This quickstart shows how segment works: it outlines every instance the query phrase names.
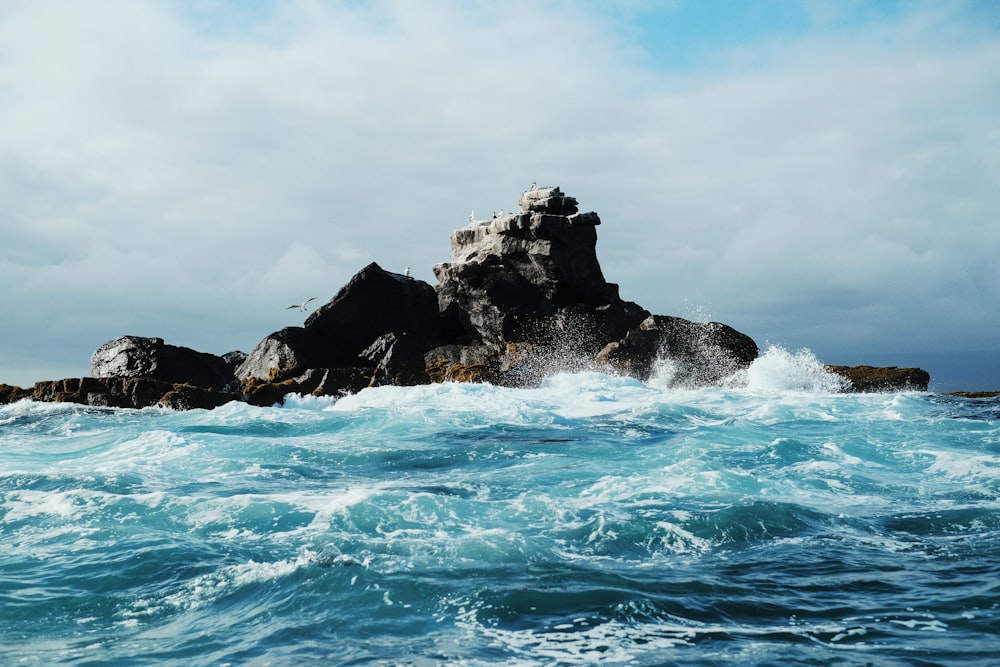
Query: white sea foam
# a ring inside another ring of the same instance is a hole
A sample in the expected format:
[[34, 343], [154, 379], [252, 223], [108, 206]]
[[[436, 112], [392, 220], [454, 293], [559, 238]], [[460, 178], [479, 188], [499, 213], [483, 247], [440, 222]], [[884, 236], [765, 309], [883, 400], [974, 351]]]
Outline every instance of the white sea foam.
[[336, 399], [331, 396], [320, 396], [304, 395], [296, 393], [285, 394], [283, 407], [288, 409], [309, 410], [325, 410], [330, 408], [336, 403]]
[[[272, 562], [259, 562], [252, 560], [236, 565], [224, 566], [215, 571], [195, 578], [179, 590], [164, 597], [163, 602], [169, 605], [185, 609], [195, 609], [205, 605], [244, 586], [276, 580], [287, 576], [314, 563], [314, 555], [304, 550], [297, 558], [279, 560]], [[144, 600], [138, 607], [140, 613], [145, 614], [151, 606], [155, 609], [159, 606]]]
[[825, 370], [823, 365], [809, 349], [803, 349], [797, 352], [792, 352], [777, 346], [769, 346], [750, 366], [745, 372], [746, 388], [751, 391], [772, 393], [793, 392], [827, 393], [842, 391], [845, 386], [844, 379]]

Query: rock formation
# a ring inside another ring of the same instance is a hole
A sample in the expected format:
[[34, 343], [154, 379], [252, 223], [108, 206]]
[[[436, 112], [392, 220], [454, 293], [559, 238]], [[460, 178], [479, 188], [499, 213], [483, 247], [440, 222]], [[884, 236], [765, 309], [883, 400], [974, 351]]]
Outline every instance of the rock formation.
[[825, 369], [829, 372], [839, 375], [850, 381], [849, 392], [872, 392], [895, 391], [927, 391], [931, 375], [927, 371], [917, 368], [875, 367], [862, 365], [858, 366], [842, 366], [826, 365]]
[[628, 332], [622, 340], [610, 343], [598, 355], [598, 360], [614, 371], [644, 380], [649, 379], [657, 362], [666, 360], [671, 383], [684, 386], [700, 386], [718, 383], [750, 364], [758, 356], [759, 350], [755, 342], [749, 337], [724, 324], [715, 322], [699, 323], [677, 317], [663, 316], [651, 316], [642, 322], [639, 327]]
[[379, 360], [361, 354], [381, 336], [392, 333], [410, 337], [428, 349], [438, 342], [440, 324], [435, 289], [428, 284], [400, 274], [388, 272], [375, 263], [371, 263], [356, 274], [332, 299], [309, 316], [303, 327], [288, 327], [269, 335], [258, 344], [235, 372], [240, 381], [284, 381], [309, 369], [377, 366]]
[[[100, 346], [91, 359], [91, 377], [37, 383], [30, 389], [0, 385], [0, 403], [27, 398], [120, 407], [212, 408], [234, 399], [270, 406], [291, 393], [339, 396], [379, 384], [407, 385], [449, 381], [486, 381], [508, 385], [530, 385], [555, 370], [598, 369], [648, 379], [659, 361], [669, 368], [673, 383], [692, 387], [720, 383], [755, 360], [759, 348], [749, 337], [722, 323], [698, 323], [676, 317], [653, 315], [637, 304], [620, 299], [618, 285], [606, 281], [596, 256], [598, 214], [579, 212], [577, 201], [554, 186], [523, 192], [518, 212], [471, 223], [451, 234], [451, 259], [434, 267], [436, 286], [368, 264], [299, 327], [287, 327], [265, 336], [249, 355], [234, 351], [221, 357], [163, 343], [163, 339], [123, 336]], [[855, 390], [927, 389], [928, 376], [918, 369], [871, 369], [861, 372], [840, 367], [830, 369], [851, 379]]]
[[[226, 358], [193, 350], [189, 348], [165, 344], [162, 338], [144, 337], [126, 335], [108, 342], [98, 348], [91, 357], [91, 376], [95, 378], [147, 378], [168, 383], [188, 384], [218, 390], [227, 390], [237, 386], [234, 368]], [[230, 353], [230, 359], [239, 359], [239, 353]]]
[[521, 212], [485, 221], [475, 221], [451, 234], [451, 261], [434, 266], [439, 306], [447, 333], [469, 342], [498, 346], [515, 341], [572, 349], [590, 357], [610, 341], [617, 340], [650, 314], [635, 303], [620, 300], [617, 285], [606, 282], [596, 256], [596, 228], [601, 222], [596, 213], [578, 213], [576, 200], [561, 193], [558, 187], [527, 191], [520, 200]]

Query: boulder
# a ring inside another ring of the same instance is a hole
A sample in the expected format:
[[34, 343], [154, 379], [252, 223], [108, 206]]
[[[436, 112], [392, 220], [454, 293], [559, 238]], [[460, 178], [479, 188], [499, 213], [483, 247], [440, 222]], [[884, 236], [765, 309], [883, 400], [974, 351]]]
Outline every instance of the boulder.
[[249, 380], [244, 387], [244, 398], [249, 404], [266, 407], [284, 403], [285, 397], [290, 394], [339, 397], [359, 391], [371, 383], [372, 368], [355, 366], [343, 368], [319, 368], [309, 369], [298, 376], [281, 380], [260, 382], [256, 380]]
[[845, 366], [826, 365], [825, 370], [845, 378], [851, 382], [848, 391], [859, 392], [927, 391], [930, 380], [930, 375], [927, 371], [917, 368], [877, 367], [862, 365], [849, 367]]
[[430, 348], [437, 341], [440, 330], [440, 319], [437, 307], [437, 297], [433, 287], [427, 283], [404, 275], [386, 271], [374, 262], [359, 271], [327, 304], [319, 308], [306, 319], [305, 328], [318, 336], [331, 348], [335, 360], [349, 364], [381, 335], [389, 333], [406, 334]]
[[560, 187], [547, 187], [539, 188], [533, 187], [521, 195], [519, 206], [522, 211], [549, 213], [557, 215], [572, 215], [578, 212], [577, 200], [562, 193]]
[[282, 329], [266, 336], [236, 368], [235, 373], [237, 378], [244, 383], [249, 380], [277, 382], [299, 375], [306, 369], [324, 367], [329, 356], [325, 348], [323, 339], [315, 333], [303, 327], [294, 326]]
[[637, 329], [628, 332], [624, 338], [608, 345], [597, 354], [596, 362], [611, 370], [645, 381], [651, 377], [658, 363], [662, 363], [662, 370], [669, 375], [670, 383], [679, 386], [700, 386], [717, 384], [750, 365], [759, 353], [758, 346], [750, 337], [724, 324], [716, 322], [700, 323], [677, 317], [656, 315], [645, 319]]
[[226, 390], [236, 384], [232, 368], [228, 362], [221, 357], [189, 348], [165, 344], [162, 338], [146, 337], [126, 335], [105, 343], [96, 350], [91, 357], [91, 375], [96, 378], [127, 378], [142, 377], [169, 383], [189, 384], [219, 390]]
[[6, 384], [0, 384], [0, 404], [6, 404], [15, 402], [24, 398], [32, 398], [32, 392], [19, 386]]
[[433, 287], [426, 283], [401, 274], [387, 272], [375, 263], [371, 263], [352, 277], [329, 302], [318, 309], [308, 317], [303, 327], [289, 327], [266, 336], [237, 368], [236, 375], [242, 381], [281, 381], [301, 375], [304, 370], [312, 368], [348, 368], [371, 363], [373, 368], [378, 363], [372, 360], [359, 362], [359, 356], [382, 335], [393, 333], [407, 336], [410, 344], [421, 348], [421, 353], [437, 344], [441, 329], [437, 297]]

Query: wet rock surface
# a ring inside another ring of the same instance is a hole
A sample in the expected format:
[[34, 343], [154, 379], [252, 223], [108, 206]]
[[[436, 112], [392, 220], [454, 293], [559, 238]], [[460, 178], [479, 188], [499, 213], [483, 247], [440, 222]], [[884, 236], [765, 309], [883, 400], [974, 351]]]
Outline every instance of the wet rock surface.
[[855, 392], [916, 391], [927, 391], [930, 380], [930, 375], [927, 371], [917, 368], [877, 367], [863, 365], [855, 366], [845, 366], [825, 365], [826, 370], [849, 380], [850, 384], [848, 391]]

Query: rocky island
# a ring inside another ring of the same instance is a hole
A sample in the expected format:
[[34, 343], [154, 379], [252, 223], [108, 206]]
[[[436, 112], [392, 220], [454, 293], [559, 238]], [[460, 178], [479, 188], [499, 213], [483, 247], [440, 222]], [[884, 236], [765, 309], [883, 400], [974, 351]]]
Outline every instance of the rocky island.
[[[620, 299], [618, 285], [606, 281], [596, 256], [597, 227], [602, 223], [596, 212], [579, 212], [577, 201], [554, 186], [522, 192], [516, 212], [470, 223], [452, 233], [450, 260], [434, 267], [437, 286], [371, 264], [358, 271], [334, 297], [311, 314], [302, 325], [270, 333], [248, 354], [233, 352], [219, 356], [165, 343], [161, 338], [123, 336], [102, 345], [91, 357], [91, 377], [39, 382], [29, 389], [0, 384], [0, 403], [27, 398], [42, 401], [68, 401], [90, 405], [138, 408], [159, 405], [180, 409], [211, 408], [236, 400], [264, 406], [280, 403], [290, 393], [337, 397], [378, 385], [412, 385], [436, 382], [487, 382], [509, 386], [533, 385], [553, 371], [594, 369], [648, 380], [659, 361], [669, 361], [674, 383], [683, 387], [720, 384], [751, 364], [760, 351], [753, 339], [725, 324], [695, 322], [678, 317], [652, 314], [638, 304]], [[847, 391], [926, 390], [931, 377], [921, 369], [857, 367], [827, 367], [844, 378]]]

